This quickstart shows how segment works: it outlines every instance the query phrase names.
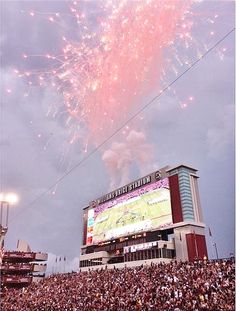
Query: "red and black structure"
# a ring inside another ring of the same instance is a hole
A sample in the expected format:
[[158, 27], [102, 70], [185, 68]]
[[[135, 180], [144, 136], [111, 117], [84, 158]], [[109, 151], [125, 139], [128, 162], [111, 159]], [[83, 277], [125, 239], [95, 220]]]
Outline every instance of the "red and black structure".
[[171, 200], [171, 204], [173, 220], [173, 225], [175, 242], [176, 258], [180, 260], [187, 260], [192, 261], [197, 258], [202, 259], [207, 256], [207, 250], [205, 236], [205, 225], [203, 221], [199, 195], [197, 179], [198, 179], [197, 170], [185, 165], [179, 165], [166, 171], [169, 177]]
[[47, 254], [38, 252], [32, 252], [29, 250], [27, 251], [5, 251], [3, 255], [2, 262], [0, 267], [1, 277], [1, 287], [23, 287], [27, 286], [31, 284], [31, 282], [39, 281], [45, 276], [46, 266]]

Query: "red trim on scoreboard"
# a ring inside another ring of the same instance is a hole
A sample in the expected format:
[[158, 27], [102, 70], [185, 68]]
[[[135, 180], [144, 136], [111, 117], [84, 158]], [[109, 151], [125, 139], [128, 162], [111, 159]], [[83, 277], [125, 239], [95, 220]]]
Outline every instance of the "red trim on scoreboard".
[[205, 237], [204, 235], [200, 235], [193, 233], [189, 233], [191, 234], [186, 234], [187, 249], [188, 253], [188, 257], [189, 261], [193, 261], [197, 259], [202, 259], [206, 256], [207, 258], [207, 250]]
[[171, 198], [171, 207], [172, 211], [173, 223], [183, 222], [181, 221], [183, 221], [182, 209], [180, 196], [179, 185], [178, 175], [177, 174], [169, 177], [169, 182]]

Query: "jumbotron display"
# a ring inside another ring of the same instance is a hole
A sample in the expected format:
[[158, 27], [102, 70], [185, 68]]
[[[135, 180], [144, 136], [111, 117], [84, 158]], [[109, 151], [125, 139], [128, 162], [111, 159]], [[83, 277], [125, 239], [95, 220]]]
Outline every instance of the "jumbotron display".
[[172, 217], [169, 184], [168, 178], [163, 179], [138, 189], [113, 200], [106, 202], [88, 210], [87, 237], [86, 245], [95, 244], [131, 234], [165, 227], [172, 224]]

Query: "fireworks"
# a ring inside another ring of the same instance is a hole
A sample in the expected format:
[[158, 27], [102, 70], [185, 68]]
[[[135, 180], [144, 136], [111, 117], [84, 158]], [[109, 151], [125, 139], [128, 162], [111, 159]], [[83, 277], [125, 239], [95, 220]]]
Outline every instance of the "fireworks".
[[[135, 152], [126, 153], [119, 149], [118, 164], [110, 165], [112, 155], [117, 156], [117, 146], [125, 146], [128, 150], [131, 143], [125, 140], [134, 132], [138, 133], [149, 141], [152, 136], [144, 133], [147, 127], [146, 120], [156, 121], [155, 130], [160, 119], [159, 108], [155, 107], [156, 103], [177, 105], [180, 113], [185, 114], [184, 110], [194, 110], [200, 101], [194, 83], [185, 83], [182, 73], [205, 54], [226, 31], [221, 27], [225, 19], [225, 13], [220, 9], [224, 6], [206, 5], [202, 2], [192, 0], [180, 1], [136, 0], [88, 1], [74, 2], [54, 2], [51, 6], [43, 2], [39, 5], [29, 4], [22, 5], [21, 8], [28, 7], [28, 11], [21, 10], [30, 34], [23, 40], [24, 49], [19, 51], [23, 61], [12, 69], [15, 75], [23, 79], [18, 90], [11, 79], [6, 79], [5, 94], [14, 101], [15, 91], [19, 91], [23, 103], [31, 103], [30, 109], [34, 109], [34, 104], [39, 103], [47, 118], [56, 118], [54, 126], [64, 126], [61, 139], [59, 171], [69, 171], [73, 163], [68, 159], [74, 149], [79, 158], [86, 158], [92, 154], [96, 146], [100, 148], [103, 161], [107, 160], [107, 167], [113, 172], [115, 168], [120, 174], [119, 161], [130, 161], [130, 154], [137, 167], [143, 158], [142, 149], [149, 147], [147, 141], [131, 145]], [[35, 131], [34, 136], [42, 151], [49, 151], [60, 134], [56, 127], [52, 138], [46, 129], [38, 127], [30, 122], [30, 128]], [[227, 56], [231, 53], [226, 43], [213, 49], [221, 61], [227, 61]], [[45, 8], [52, 7], [51, 12], [44, 12]], [[180, 76], [183, 82], [176, 83]], [[118, 128], [120, 135], [114, 136]], [[30, 119], [37, 118], [36, 112]], [[157, 97], [159, 102], [150, 100]], [[25, 105], [25, 110], [30, 106]], [[17, 53], [18, 49], [12, 49]]]
[[[141, 108], [144, 101], [153, 92], [157, 94], [167, 87], [171, 80], [178, 76], [181, 72], [206, 51], [208, 42], [200, 45], [192, 35], [192, 29], [195, 23], [194, 14], [192, 9], [195, 2], [191, 0], [181, 1], [163, 1], [149, 0], [131, 1], [127, 0], [113, 1], [101, 1], [73, 2], [69, 3], [70, 18], [73, 22], [73, 33], [77, 34], [74, 40], [67, 38], [64, 33], [61, 39], [62, 44], [61, 52], [56, 55], [47, 52], [43, 55], [31, 55], [26, 52], [21, 53], [23, 58], [26, 63], [34, 57], [43, 57], [46, 65], [44, 69], [21, 71], [15, 69], [15, 74], [26, 79], [29, 89], [35, 84], [46, 88], [50, 86], [54, 93], [59, 95], [47, 114], [54, 117], [58, 115], [66, 115], [65, 126], [69, 128], [70, 134], [69, 145], [79, 140], [83, 145], [86, 153], [90, 145], [98, 145], [118, 128], [134, 113]], [[40, 17], [47, 23], [54, 24], [58, 27], [66, 23], [65, 15], [68, 19], [68, 13], [58, 12], [43, 13], [30, 10], [27, 14], [33, 18]], [[215, 31], [212, 27], [220, 16], [213, 11], [204, 21], [207, 25], [207, 32], [209, 41], [215, 37]], [[186, 108], [195, 101], [193, 96], [178, 97], [174, 89], [167, 89], [173, 93], [180, 108]], [[223, 61], [226, 48], [221, 48], [218, 52], [219, 58]], [[125, 136], [132, 130], [133, 126], [129, 129], [123, 128], [121, 133]], [[143, 121], [144, 117], [140, 115], [137, 122]], [[24, 97], [28, 97], [29, 90], [25, 90]], [[5, 92], [11, 94], [10, 86]], [[63, 102], [63, 110], [60, 106]]]
[[[16, 73], [20, 76], [28, 77], [28, 84], [31, 85], [35, 82], [41, 86], [50, 84], [56, 91], [61, 94], [65, 109], [68, 114], [67, 125], [71, 126], [76, 124], [76, 129], [71, 138], [71, 142], [85, 137], [86, 143], [98, 144], [120, 125], [141, 103], [140, 99], [151, 91], [158, 89], [162, 77], [165, 72], [168, 61], [164, 57], [166, 49], [174, 45], [175, 40], [180, 39], [187, 48], [192, 39], [190, 33], [193, 21], [189, 18], [192, 1], [132, 1], [124, 0], [122, 1], [102, 1], [97, 4], [100, 18], [97, 22], [96, 27], [92, 25], [85, 13], [80, 9], [80, 3], [74, 2], [70, 8], [71, 13], [77, 24], [80, 37], [75, 43], [62, 37], [63, 46], [61, 55], [51, 55], [47, 53], [42, 57], [52, 62], [48, 69], [37, 71], [28, 71], [24, 73]], [[59, 23], [63, 16], [59, 13], [42, 15], [49, 21]], [[29, 11], [30, 16], [36, 16], [37, 12]], [[23, 58], [28, 59], [28, 55], [24, 53]]]

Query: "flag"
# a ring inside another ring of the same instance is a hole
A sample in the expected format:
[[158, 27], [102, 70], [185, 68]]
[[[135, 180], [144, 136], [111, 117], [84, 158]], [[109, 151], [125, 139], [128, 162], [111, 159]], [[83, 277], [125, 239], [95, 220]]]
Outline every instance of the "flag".
[[212, 237], [212, 232], [211, 234], [210, 226], [209, 228], [209, 236]]
[[57, 263], [57, 258], [56, 256], [55, 262]]
[[61, 257], [60, 256], [59, 261], [61, 261]]
[[66, 257], [64, 255], [64, 261], [66, 261]]

